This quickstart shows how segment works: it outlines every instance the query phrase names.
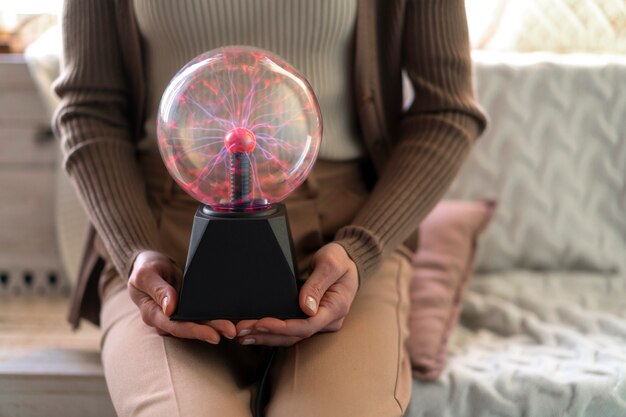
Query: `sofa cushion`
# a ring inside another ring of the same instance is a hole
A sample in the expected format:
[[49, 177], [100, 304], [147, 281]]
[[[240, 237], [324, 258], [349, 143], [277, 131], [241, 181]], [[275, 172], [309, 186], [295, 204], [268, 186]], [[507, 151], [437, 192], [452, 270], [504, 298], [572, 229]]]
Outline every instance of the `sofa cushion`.
[[498, 201], [499, 209], [481, 244], [477, 268], [483, 272], [517, 268], [552, 270], [580, 270], [616, 273], [626, 270], [626, 115], [626, 97], [617, 86], [623, 85], [626, 78], [626, 57], [584, 55], [522, 54], [474, 53], [478, 98], [490, 116], [490, 123], [447, 196], [460, 199], [494, 198]]
[[414, 267], [410, 293], [411, 305], [409, 320], [410, 335], [409, 348], [413, 369], [413, 375], [420, 380], [435, 380], [442, 371], [445, 360], [448, 337], [457, 322], [462, 298], [473, 266], [476, 241], [479, 233], [484, 230], [492, 216], [495, 204], [488, 202], [441, 201], [421, 223], [419, 231], [420, 244], [413, 260]]

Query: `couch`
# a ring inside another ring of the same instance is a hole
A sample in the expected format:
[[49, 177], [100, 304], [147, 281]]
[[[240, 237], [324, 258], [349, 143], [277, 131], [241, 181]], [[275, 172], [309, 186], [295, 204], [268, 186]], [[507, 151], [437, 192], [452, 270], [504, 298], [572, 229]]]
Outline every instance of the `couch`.
[[436, 382], [414, 382], [412, 401], [405, 417], [553, 417], [586, 416], [611, 417], [626, 416], [626, 142], [626, 56], [575, 54], [571, 55], [474, 52], [477, 95], [491, 122], [446, 197], [452, 199], [496, 199], [499, 207], [492, 222], [479, 241], [476, 269], [465, 297], [460, 322], [451, 336], [447, 366]]

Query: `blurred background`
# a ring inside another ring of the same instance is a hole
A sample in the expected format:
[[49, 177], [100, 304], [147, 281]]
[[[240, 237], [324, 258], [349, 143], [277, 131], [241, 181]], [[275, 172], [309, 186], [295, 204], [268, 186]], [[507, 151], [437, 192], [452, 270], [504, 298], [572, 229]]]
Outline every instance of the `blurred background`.
[[[92, 385], [82, 385], [92, 401], [100, 401], [102, 411], [94, 415], [109, 415], [110, 410], [98, 363], [98, 332], [94, 327], [84, 324], [79, 332], [72, 332], [65, 322], [67, 301], [77, 274], [80, 252], [86, 229], [86, 219], [79, 203], [61, 169], [57, 142], [52, 135], [49, 122], [57, 102], [50, 85], [58, 75], [61, 57], [60, 19], [62, 0], [0, 0], [0, 415], [4, 416], [2, 403], [24, 393], [24, 375], [83, 375]], [[515, 84], [529, 66], [539, 62], [556, 69], [554, 74], [540, 73], [539, 77], [561, 77], [559, 68], [598, 68], [587, 75], [575, 75], [567, 86], [564, 101], [569, 103], [578, 99], [577, 86], [593, 85], [590, 95], [603, 95], [613, 108], [617, 98], [626, 96], [626, 72], [624, 62], [626, 51], [626, 0], [467, 0], [466, 5], [472, 46], [477, 64], [478, 94], [494, 122], [486, 135], [507, 134], [516, 138], [533, 125], [521, 125], [516, 133], [501, 129], [491, 109], [499, 109], [499, 115], [506, 115], [501, 99], [488, 84], [490, 77], [505, 79], [497, 88]], [[503, 198], [519, 189], [509, 183], [489, 179], [490, 191], [480, 197]], [[480, 176], [498, 177], [498, 172], [478, 154], [468, 165]], [[608, 132], [607, 136], [619, 144], [618, 167], [623, 167], [626, 156], [623, 133]], [[619, 197], [615, 207], [624, 209], [624, 171], [616, 171], [618, 186], [612, 191]], [[464, 196], [473, 187], [460, 180], [451, 190], [451, 197]], [[542, 87], [527, 87], [536, 81], [520, 81], [527, 86], [515, 91], [520, 97]], [[513, 266], [536, 268], [538, 263], [523, 264], [533, 255], [529, 251], [526, 257]], [[487, 260], [479, 262], [478, 269], [502, 268], [507, 265], [492, 265]], [[580, 266], [582, 258], [578, 257], [569, 264], [559, 261], [558, 268]], [[499, 239], [493, 233], [484, 246], [494, 249]], [[576, 257], [576, 249], [568, 246], [563, 253]], [[602, 70], [615, 64], [619, 68], [608, 75]], [[623, 244], [626, 231], [620, 230], [616, 239]], [[507, 158], [507, 148], [503, 148], [495, 158]], [[508, 69], [504, 72], [492, 69], [503, 63]], [[620, 271], [622, 263], [618, 260], [611, 272]], [[563, 105], [561, 110], [571, 116], [572, 110]], [[530, 234], [520, 231], [518, 240]], [[407, 101], [412, 94], [407, 86]], [[603, 84], [607, 75], [612, 81]], [[618, 226], [606, 225], [613, 231]], [[620, 228], [624, 221], [615, 221]], [[520, 112], [514, 107], [509, 113]]]

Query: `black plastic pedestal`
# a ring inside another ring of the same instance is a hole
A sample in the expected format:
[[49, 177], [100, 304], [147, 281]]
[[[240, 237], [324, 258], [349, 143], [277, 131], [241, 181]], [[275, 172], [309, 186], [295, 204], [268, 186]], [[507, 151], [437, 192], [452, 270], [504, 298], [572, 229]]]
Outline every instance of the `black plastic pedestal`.
[[235, 320], [274, 317], [282, 319], [307, 317], [299, 307], [298, 296], [300, 286], [297, 276], [292, 242], [285, 207], [278, 203], [266, 211], [234, 214], [207, 211], [204, 206], [199, 207], [195, 215], [183, 282], [176, 313], [172, 316], [172, 320], [199, 321], [221, 319]]

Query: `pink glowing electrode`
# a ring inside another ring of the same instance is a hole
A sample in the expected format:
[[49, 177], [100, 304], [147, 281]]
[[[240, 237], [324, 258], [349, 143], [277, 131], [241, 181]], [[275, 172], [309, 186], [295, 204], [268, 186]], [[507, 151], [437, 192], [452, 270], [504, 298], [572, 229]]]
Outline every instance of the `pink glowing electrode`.
[[216, 210], [261, 209], [283, 199], [305, 180], [316, 159], [322, 136], [322, 124], [319, 106], [310, 85], [295, 69], [278, 57], [266, 51], [249, 47], [226, 47], [204, 53], [190, 62], [175, 75], [165, 90], [159, 107], [158, 130], [159, 147], [167, 169], [180, 186], [194, 198]]
[[228, 131], [224, 139], [224, 145], [230, 153], [243, 152], [252, 152], [256, 144], [256, 139], [253, 133], [249, 129], [241, 127], [237, 127]]

